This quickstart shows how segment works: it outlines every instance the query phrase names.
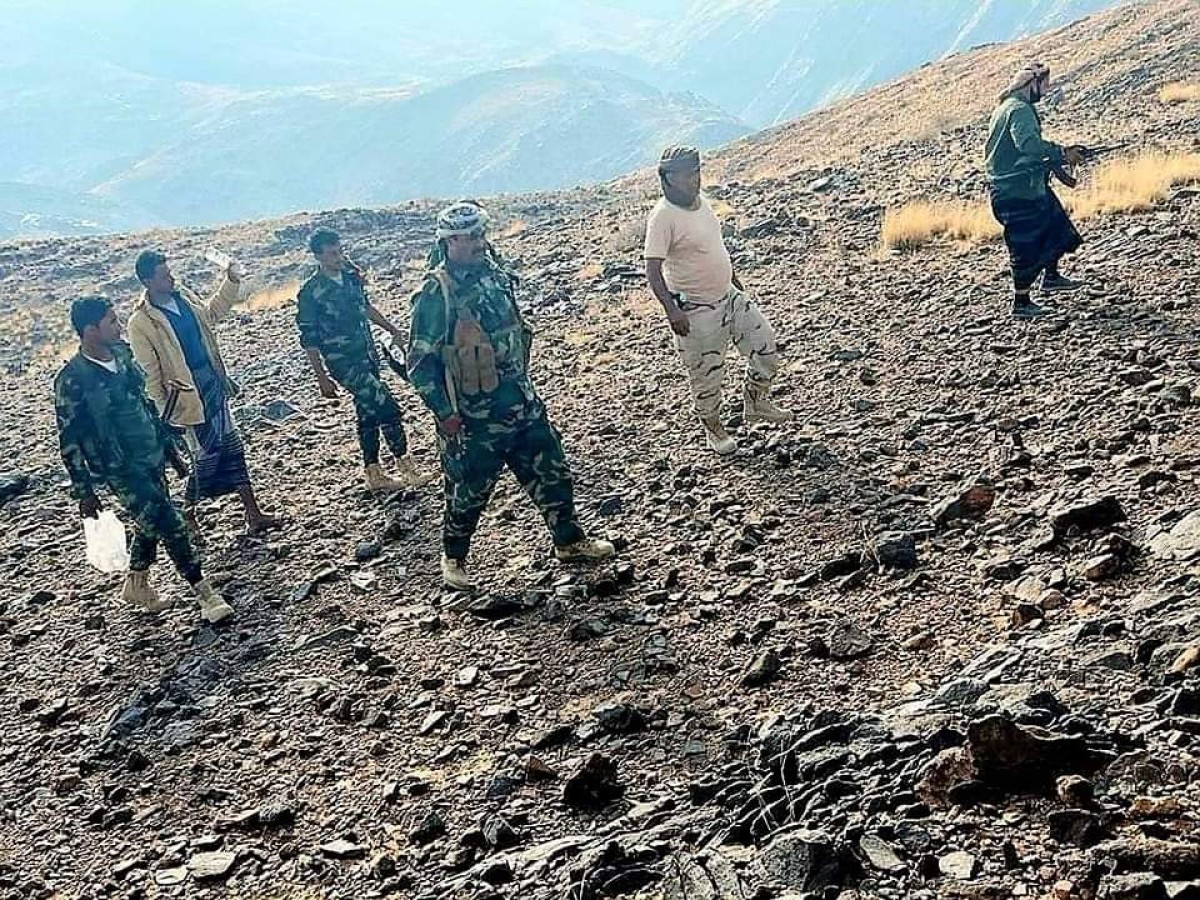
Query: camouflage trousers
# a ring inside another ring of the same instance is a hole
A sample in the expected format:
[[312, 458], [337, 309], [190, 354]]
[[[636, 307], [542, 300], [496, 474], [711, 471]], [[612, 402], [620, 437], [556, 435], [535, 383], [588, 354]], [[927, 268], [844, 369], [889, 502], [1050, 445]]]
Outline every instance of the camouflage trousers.
[[690, 328], [688, 336], [676, 336], [676, 345], [688, 375], [696, 413], [702, 419], [719, 414], [722, 395], [727, 350], [732, 343], [746, 360], [746, 379], [749, 384], [766, 388], [772, 383], [779, 366], [775, 332], [757, 305], [743, 292], [734, 287], [722, 300], [709, 304], [684, 299], [680, 304], [688, 319]]
[[407, 455], [408, 445], [402, 423], [403, 419], [402, 412], [394, 396], [382, 379], [377, 368], [364, 366], [334, 375], [336, 379], [352, 397], [357, 419], [357, 435], [365, 466], [379, 463], [381, 433], [393, 455], [399, 458]]
[[584, 535], [577, 518], [572, 477], [559, 436], [542, 409], [537, 415], [506, 422], [468, 419], [460, 435], [452, 439], [440, 435], [445, 501], [443, 528], [443, 547], [446, 557], [465, 559], [480, 518], [505, 467], [509, 469], [542, 514], [556, 546], [565, 546], [583, 539]]
[[171, 499], [164, 473], [161, 469], [127, 473], [107, 479], [107, 486], [134, 522], [134, 533], [130, 548], [130, 569], [140, 571], [146, 570], [156, 561], [158, 544], [162, 543], [181, 576], [190, 584], [194, 584], [201, 579], [200, 561], [180, 511]]

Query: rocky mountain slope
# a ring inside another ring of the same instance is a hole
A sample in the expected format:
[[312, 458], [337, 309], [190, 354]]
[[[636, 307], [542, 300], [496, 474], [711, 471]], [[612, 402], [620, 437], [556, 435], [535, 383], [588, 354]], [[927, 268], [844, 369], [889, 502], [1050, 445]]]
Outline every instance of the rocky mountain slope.
[[[393, 203], [416, 197], [551, 189], [598, 182], [649, 162], [666, 134], [708, 147], [785, 120], [968, 46], [1027, 34], [1111, 5], [1115, 0], [1054, 0], [919, 2], [895, 6], [839, 0], [796, 5], [772, 0], [639, 4], [626, 0], [585, 0], [564, 16], [547, 0], [511, 5], [432, 8], [347, 0], [334, 16], [281, 0], [246, 5], [224, 0], [189, 6], [98, 0], [84, 8], [58, 0], [13, 0], [0, 42], [0, 114], [9, 125], [0, 156], [6, 179], [31, 186], [27, 192], [0, 192], [0, 236], [130, 230], [161, 224], [209, 224], [335, 206]], [[108, 215], [88, 214], [89, 196], [98, 196]], [[78, 194], [70, 205], [46, 191]]]
[[[320, 401], [294, 341], [291, 306], [254, 301], [220, 331], [244, 396], [238, 407], [260, 491], [293, 520], [265, 541], [240, 535], [234, 506], [206, 510], [206, 563], [240, 612], [232, 628], [199, 628], [187, 603], [154, 621], [115, 603], [116, 582], [89, 571], [55, 454], [48, 385], [67, 340], [64, 304], [83, 290], [133, 298], [132, 259], [149, 242], [167, 249], [192, 284], [212, 284], [197, 254], [212, 242], [237, 251], [264, 285], [284, 286], [307, 268], [303, 239], [317, 223], [332, 225], [374, 274], [376, 297], [399, 319], [419, 275], [437, 204], [320, 213], [218, 229], [0, 246], [5, 468], [0, 613], [0, 885], [14, 896], [850, 898], [1189, 897], [1198, 887], [1200, 588], [1195, 386], [1200, 199], [1187, 188], [1148, 213], [1091, 219], [1074, 273], [1090, 283], [1049, 322], [1011, 322], [1002, 247], [941, 245], [910, 257], [877, 252], [882, 209], [912, 196], [981, 196], [976, 160], [991, 97], [1018, 62], [1036, 54], [1065, 75], [1065, 99], [1045, 113], [1050, 134], [1070, 140], [1128, 139], [1175, 150], [1196, 150], [1196, 104], [1160, 105], [1157, 88], [1194, 72], [1200, 33], [1191, 0], [1156, 0], [1018, 44], [973, 51], [731, 148], [710, 166], [712, 193], [730, 209], [736, 265], [777, 326], [787, 360], [779, 393], [801, 416], [787, 429], [736, 428], [743, 450], [721, 461], [701, 448], [667, 330], [638, 273], [638, 229], [655, 187], [647, 172], [595, 189], [493, 200], [502, 250], [520, 265], [537, 336], [536, 378], [565, 437], [589, 525], [624, 542], [614, 565], [582, 570], [552, 563], [537, 519], [511, 479], [501, 483], [471, 561], [487, 591], [459, 606], [437, 588], [439, 498], [434, 490], [378, 502], [360, 490], [350, 410]], [[400, 384], [418, 457], [433, 465], [432, 424]], [[158, 582], [180, 591], [164, 565]]]

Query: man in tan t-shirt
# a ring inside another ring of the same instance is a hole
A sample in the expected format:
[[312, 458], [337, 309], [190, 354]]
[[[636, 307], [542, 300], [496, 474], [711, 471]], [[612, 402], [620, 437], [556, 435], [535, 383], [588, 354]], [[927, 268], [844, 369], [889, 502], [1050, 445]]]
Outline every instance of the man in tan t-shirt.
[[736, 443], [723, 427], [720, 414], [725, 356], [731, 342], [747, 360], [744, 393], [744, 422], [790, 422], [793, 413], [775, 406], [768, 395], [779, 364], [774, 330], [733, 274], [731, 259], [723, 241], [720, 224], [706, 198], [700, 194], [700, 157], [696, 148], [674, 147], [665, 150], [658, 166], [663, 195], [651, 212], [647, 224], [644, 253], [648, 283], [665, 311], [690, 380], [695, 408], [710, 446], [722, 456], [736, 452]]

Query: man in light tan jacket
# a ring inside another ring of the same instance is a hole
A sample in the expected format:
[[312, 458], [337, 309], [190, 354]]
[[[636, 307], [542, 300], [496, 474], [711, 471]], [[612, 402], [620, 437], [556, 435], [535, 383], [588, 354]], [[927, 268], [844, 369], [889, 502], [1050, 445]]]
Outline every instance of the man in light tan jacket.
[[185, 491], [185, 513], [191, 526], [198, 531], [195, 510], [198, 500], [237, 493], [244, 507], [248, 529], [253, 534], [278, 525], [279, 521], [261, 511], [248, 474], [243, 443], [230, 411], [229, 400], [239, 392], [227, 373], [213, 328], [239, 298], [239, 278], [231, 265], [214, 297], [207, 302], [175, 280], [164, 254], [149, 249], [138, 256], [135, 271], [146, 290], [137, 303], [126, 328], [133, 353], [146, 374], [146, 390], [168, 425], [183, 429], [195, 460]]

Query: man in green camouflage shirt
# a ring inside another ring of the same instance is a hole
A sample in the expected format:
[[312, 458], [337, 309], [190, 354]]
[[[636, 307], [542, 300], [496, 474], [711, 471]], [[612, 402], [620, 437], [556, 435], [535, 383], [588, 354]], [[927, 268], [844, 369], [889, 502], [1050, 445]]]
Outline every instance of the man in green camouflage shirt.
[[486, 240], [486, 214], [473, 203], [458, 203], [439, 213], [437, 231], [443, 262], [431, 271], [422, 289], [412, 298], [412, 321], [407, 359], [411, 382], [437, 420], [445, 487], [442, 574], [445, 586], [461, 591], [474, 588], [463, 566], [479, 519], [504, 468], [508, 467], [540, 510], [552, 534], [557, 558], [564, 561], [607, 558], [616, 551], [612, 543], [587, 538], [579, 523], [574, 501], [572, 477], [560, 440], [528, 375], [531, 334], [517, 308], [512, 277], [497, 265]]
[[[368, 299], [362, 271], [346, 259], [337, 233], [323, 228], [310, 235], [309, 246], [320, 266], [302, 286], [298, 295], [297, 322], [301, 341], [323, 397], [336, 398], [335, 380], [351, 395], [356, 412], [358, 438], [364, 461], [366, 483], [371, 490], [388, 491], [419, 485], [427, 481], [417, 472], [409, 456], [400, 407], [381, 377], [378, 354], [370, 329], [371, 321], [387, 331], [398, 344], [403, 340], [401, 333]], [[399, 480], [384, 474], [379, 464], [381, 432], [397, 462]]]
[[102, 505], [96, 488], [106, 486], [135, 522], [135, 534], [130, 551], [130, 567], [122, 591], [122, 598], [155, 613], [169, 606], [149, 582], [148, 569], [155, 559], [160, 540], [183, 578], [194, 588], [204, 619], [212, 624], [233, 615], [233, 610], [202, 575], [200, 563], [182, 516], [170, 498], [164, 470], [168, 461], [186, 473], [173, 438], [146, 394], [144, 376], [136, 364], [129, 348], [121, 339], [121, 326], [110, 303], [101, 297], [78, 299], [71, 307], [71, 321], [80, 339], [80, 349], [54, 380], [55, 404], [61, 454], [71, 482], [71, 491], [83, 518], [96, 518]]

